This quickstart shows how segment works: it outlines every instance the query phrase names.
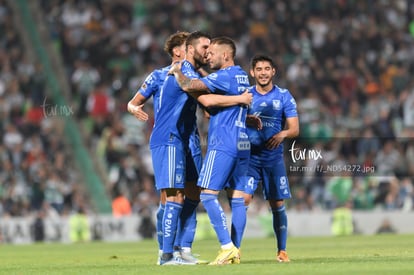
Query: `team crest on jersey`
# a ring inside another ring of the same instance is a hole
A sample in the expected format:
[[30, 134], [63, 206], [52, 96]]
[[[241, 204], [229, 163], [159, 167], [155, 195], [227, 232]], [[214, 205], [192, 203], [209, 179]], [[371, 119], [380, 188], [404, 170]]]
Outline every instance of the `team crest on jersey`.
[[276, 110], [280, 110], [280, 102], [281, 104], [280, 100], [274, 100], [272, 101], [273, 105], [273, 109]]
[[218, 76], [217, 73], [211, 73], [209, 76], [209, 78], [213, 80], [217, 79]]
[[146, 83], [143, 83], [141, 87], [141, 89], [145, 90], [147, 87]]

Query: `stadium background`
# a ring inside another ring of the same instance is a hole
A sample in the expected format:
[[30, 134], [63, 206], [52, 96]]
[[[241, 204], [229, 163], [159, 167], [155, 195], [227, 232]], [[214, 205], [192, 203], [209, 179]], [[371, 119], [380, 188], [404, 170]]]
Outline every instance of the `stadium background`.
[[[353, 211], [369, 211], [389, 213], [413, 213], [414, 137], [414, 94], [412, 78], [414, 51], [414, 6], [409, 0], [357, 1], [346, 0], [282, 1], [202, 1], [136, 1], [132, 0], [110, 1], [46, 1], [14, 1], [0, 0], [0, 212], [2, 223], [8, 218], [35, 217], [57, 219], [82, 211], [92, 215], [111, 212], [111, 201], [116, 193], [122, 193], [132, 203], [132, 214], [140, 217], [151, 216], [157, 207], [148, 142], [153, 122], [140, 123], [126, 112], [126, 104], [150, 71], [169, 64], [169, 58], [162, 50], [165, 38], [177, 30], [205, 30], [214, 36], [227, 35], [237, 42], [237, 63], [248, 71], [250, 57], [259, 52], [268, 53], [276, 59], [278, 71], [276, 82], [279, 86], [288, 88], [297, 100], [302, 133], [295, 143], [298, 150], [319, 152], [323, 159], [307, 154], [294, 162], [289, 152], [291, 141], [286, 144], [286, 158], [294, 198], [287, 203], [291, 212], [329, 215], [336, 208], [350, 202]], [[249, 211], [251, 215], [268, 211], [259, 191]], [[334, 168], [352, 166], [341, 172], [323, 173], [314, 167]], [[204, 136], [207, 131], [208, 123], [199, 115], [199, 127]], [[374, 167], [367, 172], [356, 171], [355, 167]], [[153, 106], [149, 103], [144, 107], [151, 115]]]

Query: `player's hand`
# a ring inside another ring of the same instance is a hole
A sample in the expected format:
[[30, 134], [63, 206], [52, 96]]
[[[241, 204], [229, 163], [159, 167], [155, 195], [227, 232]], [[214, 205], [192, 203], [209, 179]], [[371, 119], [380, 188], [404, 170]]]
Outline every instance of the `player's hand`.
[[149, 117], [147, 113], [143, 111], [143, 108], [144, 104], [137, 106], [133, 106], [129, 108], [128, 109], [129, 112], [137, 118], [142, 121], [147, 121]]
[[246, 125], [249, 127], [256, 128], [254, 129], [261, 130], [263, 127], [263, 125], [261, 120], [260, 117], [253, 115], [247, 115], [246, 120]]
[[182, 63], [182, 61], [176, 61], [178, 62], [174, 62], [171, 67], [169, 71], [168, 72], [169, 75], [173, 75], [178, 72], [181, 71]]
[[249, 90], [247, 90], [242, 94], [240, 95], [242, 96], [241, 99], [242, 100], [241, 104], [250, 105], [252, 103], [253, 97], [252, 93], [249, 92]]
[[283, 130], [277, 134], [273, 136], [266, 142], [265, 147], [270, 150], [272, 150], [276, 148], [282, 143], [285, 138]]

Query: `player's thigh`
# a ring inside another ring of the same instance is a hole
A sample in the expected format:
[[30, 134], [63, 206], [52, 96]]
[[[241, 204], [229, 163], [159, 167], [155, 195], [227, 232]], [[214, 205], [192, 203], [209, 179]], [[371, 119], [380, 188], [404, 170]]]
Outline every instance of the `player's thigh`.
[[242, 191], [244, 192], [246, 188], [246, 183], [249, 164], [249, 159], [247, 158], [238, 158], [234, 167], [233, 172], [230, 179], [228, 187], [231, 189], [236, 190]]
[[157, 190], [164, 189], [173, 188], [184, 189], [185, 171], [185, 156], [184, 151], [174, 146], [160, 146], [155, 148], [151, 149], [152, 158], [154, 173], [155, 181]]
[[237, 158], [229, 155], [221, 151], [212, 150], [208, 150], [205, 157], [198, 181], [197, 185], [202, 188], [219, 191], [222, 190], [229, 181], [234, 169], [237, 162]]
[[263, 189], [264, 195], [267, 200], [271, 199], [278, 200], [288, 199], [291, 198], [291, 194], [287, 175], [284, 163], [282, 160], [275, 165], [268, 167], [263, 168]]

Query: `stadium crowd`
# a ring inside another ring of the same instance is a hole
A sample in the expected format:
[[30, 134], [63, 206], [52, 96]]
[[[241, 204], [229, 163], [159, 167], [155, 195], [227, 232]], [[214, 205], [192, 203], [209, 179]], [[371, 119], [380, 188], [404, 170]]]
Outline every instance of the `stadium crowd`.
[[[302, 151], [320, 151], [320, 158], [304, 158], [293, 162], [289, 149], [292, 144], [288, 142], [285, 149], [293, 197], [287, 204], [289, 208], [304, 211], [331, 209], [352, 200], [354, 209], [412, 210], [414, 198], [414, 87], [410, 76], [414, 70], [414, 6], [410, 1], [400, 0], [366, 1], [336, 0], [224, 1], [185, 0], [123, 1], [43, 0], [40, 3], [51, 38], [62, 56], [73, 93], [72, 103], [77, 106], [76, 119], [90, 130], [90, 142], [96, 149], [96, 155], [103, 160], [107, 168], [111, 190], [121, 190], [130, 200], [135, 214], [150, 208], [155, 209], [158, 199], [153, 187], [151, 160], [147, 144], [153, 122], [141, 123], [126, 112], [126, 105], [148, 73], [169, 63], [168, 57], [162, 50], [166, 37], [178, 30], [205, 30], [214, 36], [227, 35], [237, 42], [237, 62], [247, 71], [252, 55], [262, 52], [272, 55], [277, 62], [278, 74], [275, 82], [281, 87], [288, 88], [297, 101], [301, 128], [301, 134], [295, 145]], [[2, 2], [0, 13], [2, 31], [1, 36], [1, 79], [3, 88], [0, 97], [2, 117], [1, 126], [1, 152], [22, 157], [32, 150], [42, 153], [48, 168], [45, 174], [54, 183], [59, 182], [65, 187], [59, 194], [73, 198], [76, 193], [76, 180], [67, 178], [70, 173], [66, 170], [62, 176], [57, 159], [69, 157], [50, 145], [62, 146], [55, 126], [49, 118], [40, 117], [34, 126], [26, 120], [30, 109], [22, 109], [23, 102], [32, 102], [33, 109], [40, 106], [44, 97], [41, 67], [27, 63], [16, 32], [11, 27], [6, 6]], [[3, 180], [8, 167], [24, 174], [42, 174], [42, 168], [31, 170], [33, 166], [13, 167], [13, 159], [2, 157], [2, 213], [6, 211], [10, 198], [18, 198], [4, 191], [18, 186], [19, 180]], [[29, 190], [33, 182], [25, 181], [20, 193], [24, 197], [34, 199], [36, 192]], [[267, 208], [259, 193], [250, 208], [257, 212]], [[332, 173], [320, 170], [315, 167], [345, 167], [343, 171]], [[199, 124], [201, 132], [205, 136], [208, 124], [200, 113]], [[144, 108], [152, 115], [152, 103], [147, 103]], [[10, 147], [16, 140], [20, 140], [20, 146]], [[16, 149], [20, 154], [11, 154]]]
[[36, 215], [52, 218], [62, 215], [66, 215], [81, 207], [90, 208], [89, 201], [68, 150], [68, 145], [64, 143], [63, 129], [60, 121], [62, 117], [57, 115], [53, 108], [52, 102], [48, 101], [45, 91], [46, 83], [46, 77], [40, 64], [30, 59], [20, 35], [12, 19], [16, 16], [6, 1], [2, 0], [0, 4], [0, 218], [16, 216]]

